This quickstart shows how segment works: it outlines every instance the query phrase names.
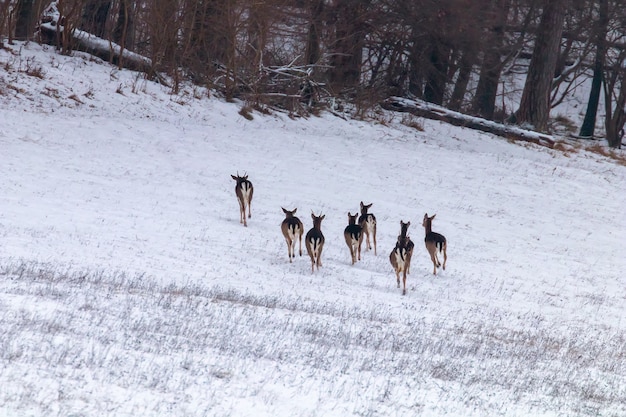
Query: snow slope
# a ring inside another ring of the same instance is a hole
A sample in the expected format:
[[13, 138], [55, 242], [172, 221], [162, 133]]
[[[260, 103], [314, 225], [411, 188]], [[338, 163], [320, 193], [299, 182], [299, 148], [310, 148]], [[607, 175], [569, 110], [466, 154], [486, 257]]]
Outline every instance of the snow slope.
[[[0, 415], [309, 416], [453, 416], [562, 416], [585, 415], [618, 416], [626, 414], [626, 284], [623, 248], [626, 241], [626, 166], [583, 150], [560, 151], [503, 140], [492, 136], [423, 119], [423, 132], [400, 123], [400, 116], [382, 114], [377, 121], [346, 121], [328, 114], [304, 120], [277, 114], [247, 120], [238, 114], [241, 104], [226, 103], [195, 87], [173, 96], [168, 89], [79, 53], [66, 58], [33, 43], [0, 50], [0, 153], [0, 387]], [[327, 214], [321, 227], [326, 237], [322, 268], [312, 274], [306, 253], [290, 264], [281, 230], [282, 208], [296, 208], [307, 230], [311, 225], [310, 212]], [[342, 235], [348, 212], [358, 210], [360, 200], [370, 204], [378, 220], [378, 254], [363, 251], [362, 260], [353, 266]], [[406, 296], [397, 288], [388, 257], [398, 233], [400, 220], [411, 221], [409, 232], [416, 244]], [[448, 267], [435, 277], [423, 243], [423, 213], [437, 214], [432, 228], [448, 237]], [[240, 225], [231, 174], [247, 172], [255, 188], [248, 228]]]

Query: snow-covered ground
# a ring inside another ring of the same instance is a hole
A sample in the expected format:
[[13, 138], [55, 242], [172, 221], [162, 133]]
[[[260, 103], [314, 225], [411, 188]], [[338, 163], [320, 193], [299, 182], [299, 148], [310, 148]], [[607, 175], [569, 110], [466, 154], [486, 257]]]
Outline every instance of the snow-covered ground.
[[[506, 140], [482, 133], [422, 119], [423, 132], [406, 125], [400, 115], [381, 114], [376, 122], [346, 121], [329, 114], [298, 120], [279, 113], [247, 120], [239, 114], [241, 104], [223, 102], [196, 88], [171, 96], [169, 89], [79, 53], [66, 58], [33, 43], [0, 50], [0, 315], [0, 416], [579, 416], [626, 416], [626, 192], [626, 166], [579, 148], [564, 152]], [[307, 252], [290, 263], [279, 225], [284, 217], [280, 206], [297, 211], [307, 230], [311, 225], [311, 211], [327, 215], [321, 226], [326, 238], [321, 270], [311, 273]], [[343, 234], [348, 212], [357, 212], [360, 200], [371, 204], [378, 221], [378, 254], [363, 250], [362, 260], [352, 267]], [[411, 222], [409, 232], [416, 244], [405, 297], [397, 287], [389, 259], [402, 220]], [[422, 217], [436, 212], [433, 229], [448, 238], [448, 268], [435, 276], [423, 242]], [[247, 173], [255, 188], [248, 228], [241, 226], [231, 173]]]

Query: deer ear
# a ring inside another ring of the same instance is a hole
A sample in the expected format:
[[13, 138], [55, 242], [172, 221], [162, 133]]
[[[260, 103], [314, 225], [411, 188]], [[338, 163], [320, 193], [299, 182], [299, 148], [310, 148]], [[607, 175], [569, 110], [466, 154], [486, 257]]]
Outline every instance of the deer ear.
[[325, 219], [325, 215], [326, 214], [322, 215], [320, 219], [322, 220]]
[[297, 208], [294, 208], [293, 212], [292, 210], [292, 214], [295, 214], [297, 210]]
[[235, 175], [231, 175], [232, 179], [237, 180], [237, 177]]
[[407, 224], [407, 228], [410, 226], [411, 222], [409, 221]]
[[281, 207], [282, 211], [286, 214], [287, 214], [287, 210], [285, 208]]

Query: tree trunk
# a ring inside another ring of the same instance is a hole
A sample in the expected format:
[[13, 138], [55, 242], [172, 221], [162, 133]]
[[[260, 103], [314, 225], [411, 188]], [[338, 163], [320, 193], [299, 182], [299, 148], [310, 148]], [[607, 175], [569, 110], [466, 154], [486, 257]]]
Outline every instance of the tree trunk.
[[503, 64], [501, 55], [503, 44], [505, 28], [509, 11], [510, 2], [505, 0], [496, 0], [493, 9], [494, 20], [491, 26], [485, 45], [485, 50], [478, 83], [472, 106], [475, 113], [487, 119], [493, 119], [495, 110], [495, 102]]
[[515, 119], [518, 124], [528, 123], [538, 131], [546, 131], [550, 107], [550, 93], [558, 56], [566, 10], [567, 0], [551, 0], [550, 2], [546, 2], [538, 29], [530, 65], [520, 103]]
[[593, 137], [594, 133], [597, 113], [602, 85], [604, 69], [604, 65], [606, 54], [606, 38], [609, 20], [608, 5], [608, 0], [600, 0], [599, 14], [599, 18], [596, 30], [596, 53], [594, 63], [594, 69], [591, 88], [586, 111], [582, 126], [580, 131], [579, 136], [584, 137]]
[[459, 110], [461, 109], [471, 75], [471, 71], [474, 63], [474, 51], [466, 49], [463, 53], [460, 66], [459, 71], [448, 107], [453, 110]]
[[408, 112], [417, 116], [435, 120], [439, 120], [456, 126], [460, 126], [494, 134], [504, 138], [530, 142], [545, 146], [552, 148], [555, 144], [554, 139], [550, 136], [535, 132], [522, 129], [514, 126], [495, 123], [482, 118], [470, 116], [450, 110], [449, 109], [419, 100], [410, 100], [401, 98], [392, 97], [381, 103], [381, 107], [387, 110], [403, 112]]
[[321, 57], [320, 48], [320, 41], [321, 31], [323, 23], [322, 19], [324, 8], [324, 0], [312, 0], [311, 7], [311, 14], [307, 39], [305, 58], [305, 62], [308, 64], [317, 64]]
[[429, 58], [429, 64], [423, 98], [429, 102], [440, 105], [443, 103], [446, 85], [448, 80], [447, 75], [449, 60], [450, 49], [443, 40], [436, 36], [431, 36], [429, 43], [431, 48]]
[[[411, 95], [422, 99], [424, 94], [423, 88], [424, 80], [423, 65], [421, 63], [420, 50], [416, 44], [418, 42], [413, 42], [416, 43], [411, 48], [408, 55], [408, 90]], [[411, 36], [415, 37], [416, 35]]]
[[331, 60], [330, 83], [334, 90], [338, 92], [345, 88], [352, 88], [357, 87], [360, 81], [362, 63], [365, 32], [364, 14], [369, 4], [359, 0], [339, 0], [334, 11], [336, 16], [335, 27], [335, 38]]
[[265, 2], [260, 2], [252, 1], [248, 7], [247, 32], [247, 56], [245, 60], [246, 64], [251, 66], [254, 73], [264, 64], [263, 53], [266, 47], [269, 27], [268, 18], [271, 12]]
[[84, 7], [81, 24], [80, 28], [85, 31], [94, 35], [100, 38], [105, 38], [106, 23], [108, 18], [111, 2], [110, 0], [89, 0]]
[[16, 14], [15, 39], [24, 41], [31, 39], [34, 32], [34, 24], [35, 20], [34, 15], [34, 0], [18, 0], [16, 7]]
[[113, 41], [118, 44], [123, 48], [134, 50], [133, 36], [134, 32], [135, 32], [133, 12], [134, 8], [134, 0], [120, 0], [118, 15], [115, 27], [113, 33]]
[[607, 141], [609, 146], [613, 148], [621, 148], [621, 144], [624, 133], [624, 127], [626, 123], [626, 115], [625, 111], [626, 101], [626, 70], [620, 68], [620, 74], [617, 76], [621, 78], [620, 85], [620, 91], [615, 103], [615, 110], [611, 112], [613, 94], [609, 89], [605, 89], [605, 105], [606, 113], [605, 124]]

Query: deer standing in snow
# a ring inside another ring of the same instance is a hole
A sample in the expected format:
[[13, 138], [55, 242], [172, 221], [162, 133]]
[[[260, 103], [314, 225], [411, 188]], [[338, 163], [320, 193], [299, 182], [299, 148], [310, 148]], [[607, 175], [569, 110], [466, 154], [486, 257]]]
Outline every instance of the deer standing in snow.
[[366, 205], [361, 201], [360, 203], [361, 215], [359, 216], [358, 223], [361, 227], [366, 237], [366, 250], [371, 250], [372, 248], [370, 241], [370, 237], [371, 235], [374, 245], [374, 249], [375, 255], [377, 254], [376, 243], [376, 218], [374, 214], [368, 213], [368, 209], [372, 206], [373, 203]]
[[321, 230], [321, 223], [325, 216], [325, 215], [316, 216], [312, 211], [311, 215], [313, 222], [313, 226], [307, 233], [305, 239], [305, 243], [308, 255], [310, 256], [312, 264], [312, 272], [314, 272], [314, 267], [317, 266], [317, 270], [322, 265], [321, 260], [321, 256], [325, 240]]
[[291, 211], [281, 207], [286, 216], [281, 225], [281, 229], [286, 241], [288, 248], [288, 254], [290, 263], [292, 262], [292, 258], [295, 258], [295, 252], [296, 240], [299, 240], [299, 253], [302, 257], [302, 243], [303, 225], [299, 218], [295, 216], [297, 208]]
[[406, 276], [409, 272], [412, 254], [413, 252], [414, 244], [408, 236], [407, 232], [410, 225], [410, 221], [406, 223], [400, 221], [401, 227], [401, 231], [396, 244], [390, 255], [390, 262], [396, 274], [398, 288], [400, 288], [400, 273], [403, 277], [403, 295], [406, 295]]
[[240, 176], [237, 172], [237, 175], [230, 175], [236, 182], [235, 190], [237, 198], [240, 208], [240, 223], [243, 223], [247, 228], [246, 215], [246, 207], [248, 211], [248, 218], [252, 217], [251, 216], [250, 206], [253, 195], [253, 187], [252, 183], [248, 179], [248, 175]]
[[447, 258], [446, 250], [447, 248], [447, 242], [445, 237], [438, 233], [432, 232], [432, 221], [436, 215], [429, 217], [427, 213], [425, 213], [423, 221], [423, 226], [425, 229], [425, 244], [434, 266], [433, 274], [436, 275], [438, 267], [442, 266], [437, 255], [439, 253], [443, 253], [443, 269], [445, 269]]
[[353, 216], [349, 211], [348, 216], [349, 225], [344, 229], [344, 237], [350, 251], [352, 263], [353, 266], [357, 259], [358, 254], [358, 260], [362, 259], [361, 258], [361, 247], [363, 236], [363, 230], [361, 226], [357, 223], [357, 219], [358, 213], [355, 213]]

